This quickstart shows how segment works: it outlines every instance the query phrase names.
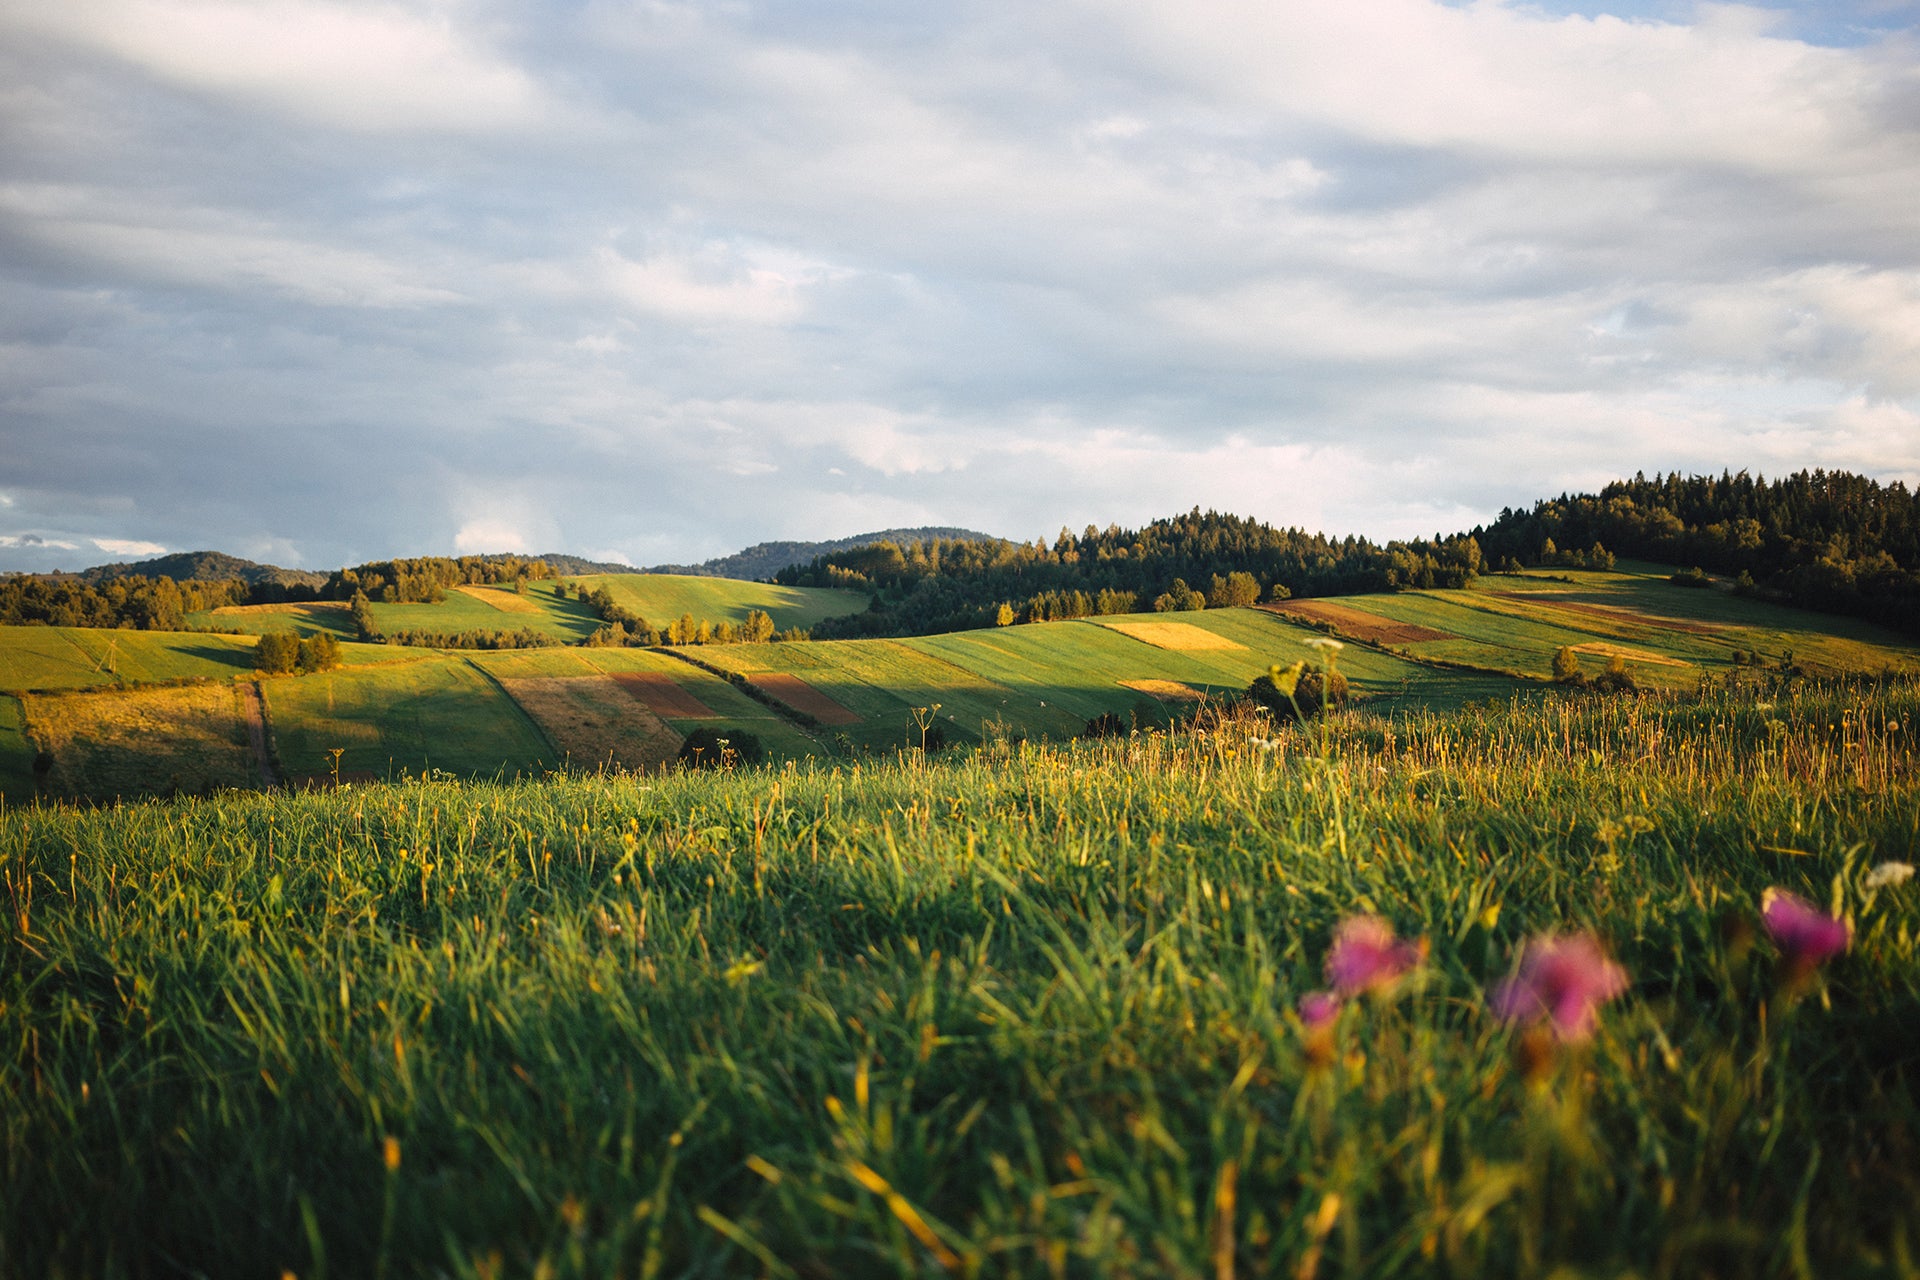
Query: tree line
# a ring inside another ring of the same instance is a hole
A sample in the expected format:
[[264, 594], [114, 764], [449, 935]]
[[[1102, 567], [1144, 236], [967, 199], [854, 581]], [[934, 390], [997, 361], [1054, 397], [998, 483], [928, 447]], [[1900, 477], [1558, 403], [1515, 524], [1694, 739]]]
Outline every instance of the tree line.
[[69, 577], [17, 575], [0, 578], [0, 625], [36, 625], [153, 630], [181, 630], [188, 613], [247, 602], [249, 586], [239, 579], [216, 582], [178, 582], [166, 577], [129, 576], [93, 586]]
[[783, 585], [854, 588], [869, 593], [869, 611], [826, 620], [814, 629], [822, 637], [926, 633], [1148, 609], [1170, 611], [1284, 598], [1468, 585], [1481, 572], [1482, 550], [1469, 535], [1376, 544], [1365, 539], [1314, 534], [1196, 508], [1186, 515], [1160, 520], [1136, 530], [1088, 527], [1077, 537], [1064, 528], [1051, 544], [978, 539], [876, 544], [820, 556], [774, 575]]
[[1702, 568], [1736, 578], [1737, 589], [1803, 607], [1858, 616], [1920, 634], [1920, 497], [1898, 482], [1886, 485], [1851, 473], [1813, 470], [1772, 481], [1742, 471], [1718, 476], [1638, 475], [1590, 493], [1539, 501], [1529, 510], [1504, 510], [1496, 520], [1472, 533], [1494, 563], [1567, 563], [1567, 548], [1604, 546], [1607, 553]]

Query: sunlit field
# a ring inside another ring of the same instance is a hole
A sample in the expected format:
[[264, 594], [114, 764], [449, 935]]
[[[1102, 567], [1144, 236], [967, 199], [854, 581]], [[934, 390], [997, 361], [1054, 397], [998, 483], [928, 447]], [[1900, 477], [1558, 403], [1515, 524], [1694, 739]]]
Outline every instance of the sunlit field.
[[1901, 877], [1920, 840], [1913, 687], [1749, 685], [1699, 696], [1549, 698], [1390, 721], [1358, 715], [1300, 729], [1257, 719], [1066, 747], [1024, 746], [945, 759], [499, 784], [437, 781], [0, 815], [5, 964], [0, 965], [0, 1271], [13, 1275], [1252, 1275], [1913, 1276], [1920, 1252], [1920, 884]]

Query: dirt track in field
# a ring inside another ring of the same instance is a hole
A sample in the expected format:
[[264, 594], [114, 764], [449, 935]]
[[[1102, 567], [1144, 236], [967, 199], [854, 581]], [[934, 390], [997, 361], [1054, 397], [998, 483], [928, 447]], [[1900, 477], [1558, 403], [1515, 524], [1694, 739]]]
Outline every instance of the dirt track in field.
[[273, 764], [269, 747], [263, 694], [258, 681], [244, 681], [239, 688], [242, 715], [251, 752], [256, 763], [262, 785], [270, 788], [278, 785], [279, 779]]

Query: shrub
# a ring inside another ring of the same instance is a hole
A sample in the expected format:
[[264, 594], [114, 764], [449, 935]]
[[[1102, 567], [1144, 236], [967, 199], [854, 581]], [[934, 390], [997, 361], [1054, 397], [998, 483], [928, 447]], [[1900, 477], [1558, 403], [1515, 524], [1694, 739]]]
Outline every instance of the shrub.
[[[1344, 674], [1335, 669], [1328, 680], [1320, 671], [1308, 670], [1301, 675], [1290, 700], [1268, 675], [1257, 677], [1246, 689], [1247, 697], [1282, 718], [1311, 718], [1320, 714], [1329, 701], [1334, 706], [1344, 705], [1348, 697], [1348, 682]], [[1330, 698], [1324, 695], [1329, 688], [1331, 692]]]
[[757, 736], [740, 728], [718, 728], [703, 726], [688, 734], [679, 752], [678, 760], [691, 767], [730, 767], [736, 764], [757, 764], [765, 758], [764, 748]]

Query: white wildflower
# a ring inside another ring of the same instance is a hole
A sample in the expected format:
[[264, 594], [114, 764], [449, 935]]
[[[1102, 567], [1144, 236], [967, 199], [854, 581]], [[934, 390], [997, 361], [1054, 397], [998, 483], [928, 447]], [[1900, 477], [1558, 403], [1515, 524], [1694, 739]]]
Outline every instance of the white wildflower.
[[1913, 876], [1915, 868], [1910, 864], [1896, 861], [1888, 861], [1873, 867], [1866, 878], [1864, 887], [1874, 890], [1904, 882]]

